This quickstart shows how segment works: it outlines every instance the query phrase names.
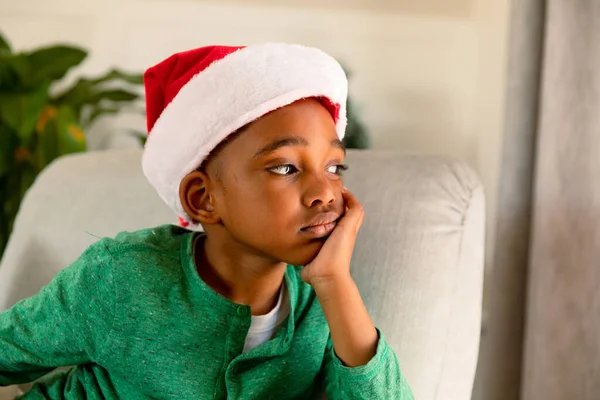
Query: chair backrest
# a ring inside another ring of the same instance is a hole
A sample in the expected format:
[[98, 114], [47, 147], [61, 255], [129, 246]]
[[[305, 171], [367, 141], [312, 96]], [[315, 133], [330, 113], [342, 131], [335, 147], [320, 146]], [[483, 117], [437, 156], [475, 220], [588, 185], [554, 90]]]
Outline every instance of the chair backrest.
[[[352, 264], [352, 272], [375, 323], [380, 327], [395, 350], [416, 398], [420, 400], [468, 400], [471, 396], [479, 346], [483, 274], [484, 232], [484, 195], [479, 181], [470, 168], [460, 162], [444, 158], [400, 155], [395, 153], [370, 151], [350, 151], [346, 159], [350, 167], [344, 182], [358, 197], [365, 207], [366, 217], [357, 242]], [[140, 167], [141, 150], [112, 150], [106, 152], [88, 153], [64, 157], [56, 161], [41, 174], [26, 196], [16, 220], [14, 230], [0, 266], [0, 310], [6, 309], [19, 300], [37, 293], [56, 273], [78, 257], [84, 249], [100, 237], [113, 236], [120, 231], [137, 229], [177, 221], [146, 181]]]

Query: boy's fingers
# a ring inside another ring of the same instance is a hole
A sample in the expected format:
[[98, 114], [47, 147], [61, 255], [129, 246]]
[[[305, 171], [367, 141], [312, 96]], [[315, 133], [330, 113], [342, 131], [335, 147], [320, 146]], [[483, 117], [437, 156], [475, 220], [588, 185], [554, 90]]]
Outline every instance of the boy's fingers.
[[357, 233], [362, 223], [364, 216], [364, 210], [362, 205], [354, 195], [348, 189], [344, 188], [342, 195], [344, 199], [346, 207], [347, 208], [346, 213], [340, 222], [340, 224], [345, 224], [352, 225]]
[[353, 208], [353, 206], [360, 205], [360, 203], [354, 194], [344, 187], [342, 191], [342, 196], [345, 201], [346, 206], [349, 208]]

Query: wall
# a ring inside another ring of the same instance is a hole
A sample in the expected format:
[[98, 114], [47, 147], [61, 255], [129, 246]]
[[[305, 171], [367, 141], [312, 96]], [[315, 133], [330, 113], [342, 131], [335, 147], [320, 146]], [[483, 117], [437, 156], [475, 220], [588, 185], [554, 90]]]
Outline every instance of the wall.
[[[488, 243], [493, 243], [501, 139], [503, 130], [506, 51], [509, 0], [456, 0], [400, 1], [389, 11], [385, 1], [372, 2], [353, 0], [349, 9], [339, 0], [328, 9], [314, 0], [309, 7], [269, 6], [269, 0], [260, 0], [253, 6], [241, 1], [220, 3], [197, 0], [166, 1], [162, 0], [45, 0], [5, 1], [0, 4], [0, 28], [10, 39], [15, 47], [24, 49], [41, 44], [62, 41], [77, 43], [93, 51], [77, 73], [101, 73], [112, 65], [140, 71], [176, 51], [206, 44], [244, 44], [273, 40], [297, 42], [320, 47], [335, 56], [353, 71], [350, 90], [372, 135], [375, 148], [424, 153], [442, 153], [466, 160], [478, 171], [486, 187], [488, 215]], [[142, 119], [124, 122], [142, 128]], [[364, 4], [381, 6], [381, 10], [366, 10]], [[491, 261], [493, 249], [488, 247], [487, 258]], [[96, 137], [90, 140], [97, 145], [100, 139]]]

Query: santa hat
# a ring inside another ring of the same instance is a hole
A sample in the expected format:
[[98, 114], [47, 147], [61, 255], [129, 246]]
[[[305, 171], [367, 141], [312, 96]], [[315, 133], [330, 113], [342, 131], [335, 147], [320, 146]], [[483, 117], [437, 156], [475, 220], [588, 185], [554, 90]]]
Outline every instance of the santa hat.
[[332, 114], [339, 139], [343, 138], [346, 125], [347, 80], [344, 71], [336, 60], [320, 50], [299, 45], [269, 43], [241, 47], [209, 46], [176, 54], [146, 71], [144, 78], [146, 94], [148, 139], [145, 146], [142, 163], [144, 174], [163, 200], [179, 215], [181, 224], [195, 230], [202, 229], [184, 211], [179, 198], [179, 184], [187, 174], [200, 167], [203, 161], [215, 147], [229, 135], [245, 125], [272, 111], [304, 98], [319, 98]]

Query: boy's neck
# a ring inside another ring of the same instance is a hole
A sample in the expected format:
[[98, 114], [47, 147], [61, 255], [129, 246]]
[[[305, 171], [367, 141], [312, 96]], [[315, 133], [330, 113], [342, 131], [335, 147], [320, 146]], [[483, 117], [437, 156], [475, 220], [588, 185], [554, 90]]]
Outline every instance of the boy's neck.
[[195, 241], [195, 263], [198, 273], [205, 283], [218, 293], [236, 303], [250, 305], [253, 315], [264, 315], [273, 309], [277, 303], [280, 290], [286, 268], [286, 263], [269, 261], [254, 254], [251, 254], [238, 244], [226, 242], [204, 236]]

